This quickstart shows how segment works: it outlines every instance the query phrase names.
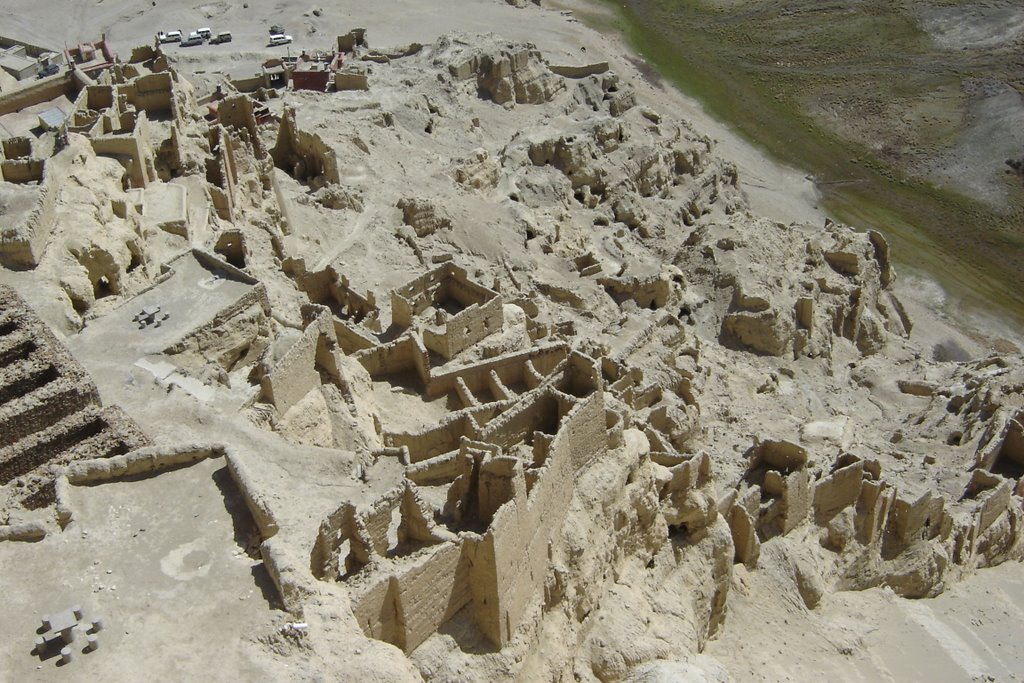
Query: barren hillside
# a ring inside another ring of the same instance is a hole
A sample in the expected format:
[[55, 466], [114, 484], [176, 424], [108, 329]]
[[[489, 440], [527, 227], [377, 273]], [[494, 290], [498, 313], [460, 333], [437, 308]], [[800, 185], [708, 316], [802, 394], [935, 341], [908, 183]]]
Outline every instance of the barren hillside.
[[[637, 59], [563, 10], [466, 0], [446, 14], [417, 4], [292, 10], [268, 4], [136, 7], [107, 0], [69, 26], [45, 26], [34, 5], [4, 9], [42, 45], [73, 39], [73, 68], [0, 91], [0, 213], [0, 566], [9, 590], [0, 664], [16, 680], [132, 679], [141, 671], [218, 680], [630, 681], [936, 677], [1001, 679], [1023, 674], [1020, 646], [1005, 635], [1021, 624], [1024, 367], [1012, 330], [960, 330], [928, 308], [926, 285], [901, 283], [884, 231], [860, 232], [824, 217], [803, 174], [775, 164], [652, 77]], [[154, 44], [152, 32], [193, 26], [232, 31], [231, 43]], [[269, 25], [281, 24], [295, 40], [287, 46], [267, 46]]]

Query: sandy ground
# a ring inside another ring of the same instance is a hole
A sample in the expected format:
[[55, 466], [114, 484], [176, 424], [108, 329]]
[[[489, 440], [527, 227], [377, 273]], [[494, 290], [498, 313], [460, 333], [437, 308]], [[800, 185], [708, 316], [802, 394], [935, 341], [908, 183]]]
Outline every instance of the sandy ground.
[[705, 652], [718, 659], [736, 680], [791, 681], [830, 680], [857, 681], [1009, 681], [1024, 678], [1024, 646], [1015, 635], [1024, 619], [1024, 577], [1018, 564], [1007, 564], [980, 573], [956, 585], [934, 600], [904, 600], [887, 589], [835, 593], [810, 613], [798, 601], [788, 600], [786, 587], [774, 584], [766, 572], [748, 573], [737, 567], [725, 634], [711, 643]]
[[[129, 680], [133, 671], [163, 672], [173, 680], [209, 680], [266, 679], [267, 670], [252, 663], [253, 635], [268, 631], [275, 614], [268, 607], [277, 596], [261, 562], [245, 553], [256, 530], [221, 458], [148, 478], [71, 489], [77, 519], [63, 534], [48, 536], [42, 543], [0, 543], [0, 572], [4, 577], [4, 618], [0, 633], [0, 681]], [[66, 609], [79, 604], [89, 619], [102, 617], [105, 623], [96, 653], [80, 654], [67, 666], [58, 665], [59, 657], [42, 660], [30, 654], [42, 615]]]
[[[5, 618], [0, 627], [0, 680], [127, 680], [131, 671], [160, 671], [173, 679], [276, 680], [282, 673], [265, 656], [254, 661], [252, 636], [269, 631], [284, 616], [271, 608], [257, 563], [245, 554], [247, 518], [239, 512], [218, 460], [138, 481], [75, 489], [75, 501], [82, 512], [74, 530], [36, 544], [0, 544], [0, 569], [7, 597]], [[708, 649], [739, 680], [891, 680], [967, 680], [988, 675], [1003, 681], [1024, 675], [1024, 647], [1010, 636], [1024, 624], [1024, 577], [1018, 564], [984, 572], [935, 600], [907, 602], [881, 590], [833, 596], [816, 611], [778, 609], [783, 597], [754, 573], [736, 580], [749, 582], [730, 599], [731, 613], [724, 634]], [[150, 42], [155, 31], [209, 27], [234, 33], [233, 44], [168, 50], [181, 57], [184, 72], [243, 69], [265, 57], [303, 49], [329, 49], [335, 35], [357, 26], [367, 27], [373, 46], [431, 41], [447, 31], [499, 31], [505, 38], [532, 41], [554, 62], [569, 63], [609, 60], [617, 70], [632, 74], [623, 47], [614, 37], [599, 34], [558, 10], [516, 9], [496, 0], [459, 0], [439, 5], [407, 1], [346, 3], [344, 7], [325, 7], [320, 18], [312, 14], [313, 5], [250, 0], [248, 10], [239, 3], [214, 2], [205, 4], [119, 0], [88, 2], [8, 0], [0, 10], [2, 29], [49, 45], [71, 44], [104, 32], [124, 54], [135, 44]], [[694, 100], [636, 79], [643, 100], [691, 119], [696, 128], [718, 140], [718, 153], [737, 164], [743, 188], [755, 211], [780, 221], [822, 222], [814, 185], [798, 170], [782, 166], [708, 116]], [[79, 603], [91, 614], [102, 614], [111, 625], [102, 637], [103, 649], [66, 668], [28, 655], [41, 614]], [[972, 357], [985, 354], [989, 341], [963, 332], [952, 319], [919, 324], [916, 334], [938, 345], [950, 340]], [[941, 293], [911, 281], [902, 293], [922, 312], [941, 298]], [[290, 48], [266, 48], [266, 27], [280, 22], [296, 40]], [[10, 579], [15, 561], [22, 565], [16, 575], [32, 577], [34, 586], [19, 586]], [[595, 9], [587, 3], [566, 0], [565, 9]]]

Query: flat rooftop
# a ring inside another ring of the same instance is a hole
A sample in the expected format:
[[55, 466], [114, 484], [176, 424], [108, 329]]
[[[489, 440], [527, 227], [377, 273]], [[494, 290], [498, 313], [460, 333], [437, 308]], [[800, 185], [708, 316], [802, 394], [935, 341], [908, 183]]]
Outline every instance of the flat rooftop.
[[[90, 356], [112, 357], [115, 362], [133, 363], [141, 356], [158, 354], [200, 326], [210, 321], [222, 310], [239, 299], [256, 286], [240, 280], [225, 271], [216, 269], [198, 260], [191, 251], [174, 259], [170, 264], [174, 272], [172, 276], [100, 318], [90, 321], [82, 332], [68, 341], [75, 352]], [[158, 307], [162, 316], [169, 315], [158, 327], [151, 325], [140, 329], [134, 318], [142, 309]]]
[[19, 73], [29, 68], [33, 67], [37, 63], [35, 59], [0, 51], [0, 68]]

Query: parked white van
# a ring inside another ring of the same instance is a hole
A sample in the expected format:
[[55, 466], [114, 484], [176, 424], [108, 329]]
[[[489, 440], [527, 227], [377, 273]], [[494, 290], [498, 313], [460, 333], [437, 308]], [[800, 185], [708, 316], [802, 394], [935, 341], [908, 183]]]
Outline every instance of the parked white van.
[[288, 35], [280, 34], [273, 34], [270, 37], [269, 45], [273, 46], [284, 45], [292, 42], [293, 40], [292, 36]]
[[197, 32], [191, 32], [186, 39], [181, 41], [181, 46], [186, 47], [198, 45], [202, 45], [204, 41], [201, 35]]
[[196, 33], [200, 35], [204, 40], [209, 40], [212, 34], [211, 29], [207, 27], [205, 28], [201, 28], [197, 29]]
[[182, 34], [180, 30], [173, 30], [175, 31], [163, 32], [158, 32], [157, 37], [158, 42], [161, 43], [180, 42], [182, 39]]

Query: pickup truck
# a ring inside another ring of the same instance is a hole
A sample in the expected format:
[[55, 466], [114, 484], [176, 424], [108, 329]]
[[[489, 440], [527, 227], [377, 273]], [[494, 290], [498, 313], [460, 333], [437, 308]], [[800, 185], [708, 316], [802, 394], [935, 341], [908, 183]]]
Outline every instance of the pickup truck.
[[209, 40], [210, 44], [217, 44], [231, 42], [232, 40], [232, 35], [230, 31], [221, 31], [214, 36]]

